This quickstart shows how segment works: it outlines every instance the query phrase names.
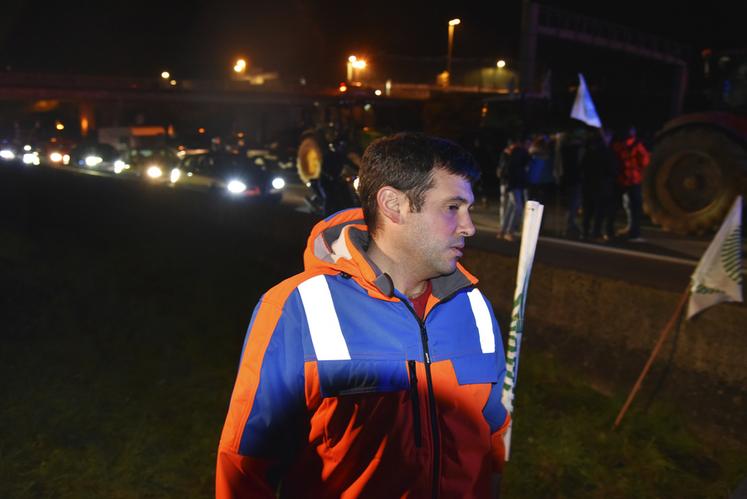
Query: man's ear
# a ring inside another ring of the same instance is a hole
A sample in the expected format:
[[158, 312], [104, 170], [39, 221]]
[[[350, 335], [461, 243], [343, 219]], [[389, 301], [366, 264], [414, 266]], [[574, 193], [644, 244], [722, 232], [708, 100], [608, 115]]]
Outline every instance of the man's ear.
[[392, 222], [396, 224], [401, 223], [403, 211], [407, 208], [406, 203], [406, 197], [404, 193], [390, 186], [383, 186], [377, 193], [377, 202], [380, 215]]

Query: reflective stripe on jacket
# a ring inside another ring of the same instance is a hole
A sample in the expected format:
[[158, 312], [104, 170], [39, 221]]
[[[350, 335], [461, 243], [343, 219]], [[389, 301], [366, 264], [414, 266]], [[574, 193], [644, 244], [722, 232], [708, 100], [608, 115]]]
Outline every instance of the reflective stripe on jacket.
[[415, 315], [407, 299], [392, 288], [390, 280], [369, 262], [363, 250], [368, 237], [360, 209], [344, 211], [318, 224], [313, 230], [304, 256], [306, 271], [279, 284], [263, 296], [252, 317], [218, 452], [216, 497], [275, 497], [279, 487], [280, 497], [484, 497], [488, 494], [491, 472], [501, 469], [503, 461], [502, 435], [510, 418], [500, 402], [505, 367], [500, 332], [489, 301], [474, 287], [476, 279], [459, 266], [456, 273], [433, 280], [424, 322]]

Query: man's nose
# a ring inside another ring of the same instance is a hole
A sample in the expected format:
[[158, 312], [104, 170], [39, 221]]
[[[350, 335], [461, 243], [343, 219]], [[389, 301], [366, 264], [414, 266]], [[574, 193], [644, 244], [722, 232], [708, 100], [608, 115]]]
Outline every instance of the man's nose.
[[468, 210], [463, 216], [460, 221], [459, 232], [463, 237], [470, 237], [474, 235], [476, 231], [476, 229], [471, 219], [470, 213]]

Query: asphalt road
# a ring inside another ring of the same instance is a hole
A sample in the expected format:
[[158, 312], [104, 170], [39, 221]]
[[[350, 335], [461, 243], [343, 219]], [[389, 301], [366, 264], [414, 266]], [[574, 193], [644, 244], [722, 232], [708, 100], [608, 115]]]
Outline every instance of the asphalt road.
[[[279, 227], [294, 227], [296, 244], [302, 245], [315, 219], [308, 211], [303, 200], [305, 189], [302, 185], [289, 184], [280, 207], [217, 199], [209, 194], [165, 185], [147, 185], [144, 180], [133, 178], [126, 179], [98, 173], [84, 175], [79, 171], [2, 165], [0, 169], [0, 207], [4, 212], [2, 219], [7, 223], [33, 224], [45, 221], [45, 213], [51, 218], [101, 215], [114, 210], [113, 204], [130, 206], [133, 211], [154, 211], [153, 224], [168, 224], [171, 216], [195, 217], [195, 228], [218, 225], [236, 233], [251, 231], [256, 224], [243, 223], [250, 217], [258, 217]], [[556, 207], [546, 207], [543, 233], [537, 246], [536, 261], [543, 264], [600, 275], [659, 289], [680, 291], [684, 289], [700, 255], [708, 245], [708, 239], [673, 236], [652, 227], [644, 228], [644, 243], [617, 242], [598, 244], [567, 240], [557, 236], [554, 230], [563, 214]], [[467, 242], [467, 246], [511, 256], [518, 256], [519, 243], [495, 239], [498, 226], [497, 206], [474, 206], [473, 217], [478, 233]], [[74, 225], [75, 220], [67, 220], [66, 224]]]

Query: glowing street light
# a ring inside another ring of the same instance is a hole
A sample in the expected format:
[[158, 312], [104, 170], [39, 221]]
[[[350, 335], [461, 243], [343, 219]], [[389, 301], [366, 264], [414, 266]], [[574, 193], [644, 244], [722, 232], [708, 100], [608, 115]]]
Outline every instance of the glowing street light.
[[447, 80], [447, 85], [449, 82], [451, 73], [451, 67], [452, 55], [454, 32], [455, 26], [459, 25], [462, 21], [458, 18], [454, 18], [448, 22], [448, 42], [447, 65], [447, 77], [449, 80]]
[[59, 121], [56, 121], [55, 126], [56, 130], [61, 131], [65, 128], [63, 123]]
[[241, 74], [245, 72], [247, 67], [247, 62], [244, 58], [241, 58], [237, 59], [234, 66], [233, 67], [234, 72], [238, 73], [236, 74]]
[[347, 65], [347, 81], [351, 82], [360, 80], [359, 72], [363, 70], [367, 67], [367, 61], [354, 55], [348, 56]]
[[170, 74], [168, 71], [163, 71], [161, 74], [161, 78], [165, 80], [169, 80], [171, 75]]
[[506, 67], [506, 63], [505, 61], [501, 59], [502, 60], [498, 60], [496, 64], [497, 68], [501, 69]]

